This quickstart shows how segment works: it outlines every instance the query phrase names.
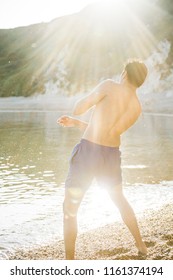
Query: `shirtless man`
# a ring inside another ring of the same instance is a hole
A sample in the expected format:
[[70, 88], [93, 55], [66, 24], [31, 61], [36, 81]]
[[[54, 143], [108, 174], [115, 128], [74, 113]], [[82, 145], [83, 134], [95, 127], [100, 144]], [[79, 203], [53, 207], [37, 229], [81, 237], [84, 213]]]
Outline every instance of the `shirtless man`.
[[143, 242], [133, 210], [124, 196], [122, 189], [121, 162], [121, 154], [119, 149], [120, 145], [120, 135], [135, 123], [141, 113], [141, 106], [137, 97], [136, 92], [137, 88], [143, 84], [147, 75], [147, 68], [143, 62], [136, 60], [132, 60], [127, 62], [121, 75], [121, 79], [120, 83], [116, 83], [112, 80], [106, 80], [101, 83], [87, 96], [78, 101], [73, 112], [74, 115], [81, 115], [93, 107], [93, 111], [89, 123], [84, 122], [68, 116], [62, 116], [57, 122], [61, 125], [67, 127], [78, 127], [84, 130], [81, 142], [75, 146], [71, 155], [69, 172], [66, 180], [65, 187], [64, 212], [64, 236], [66, 259], [74, 259], [75, 251], [75, 245], [77, 234], [77, 213], [79, 206], [86, 191], [95, 177], [99, 184], [105, 186], [112, 200], [118, 208], [124, 222], [127, 226], [134, 238], [138, 252], [147, 255], [147, 249], [145, 243]]

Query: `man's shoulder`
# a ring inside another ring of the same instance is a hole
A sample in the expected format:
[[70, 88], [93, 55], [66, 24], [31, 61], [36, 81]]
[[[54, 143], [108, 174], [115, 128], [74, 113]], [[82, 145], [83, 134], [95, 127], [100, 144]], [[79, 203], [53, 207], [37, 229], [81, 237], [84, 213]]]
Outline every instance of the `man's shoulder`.
[[102, 89], [103, 87], [108, 89], [109, 88], [110, 89], [115, 88], [113, 89], [119, 88], [120, 85], [112, 79], [106, 79], [101, 82]]
[[116, 84], [114, 85], [118, 84], [117, 85], [119, 84], [117, 83], [112, 79], [108, 78], [110, 79], [106, 79], [101, 82], [101, 83], [110, 85], [111, 84]]

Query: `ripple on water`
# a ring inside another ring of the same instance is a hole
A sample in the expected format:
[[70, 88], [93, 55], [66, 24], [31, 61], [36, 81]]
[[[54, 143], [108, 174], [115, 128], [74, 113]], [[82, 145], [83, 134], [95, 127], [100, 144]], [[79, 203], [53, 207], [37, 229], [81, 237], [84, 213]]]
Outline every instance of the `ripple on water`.
[[8, 166], [4, 165], [5, 166], [1, 165], [0, 168], [1, 169], [5, 170], [3, 169], [8, 169], [11, 168], [7, 165]]
[[123, 168], [128, 169], [144, 169], [149, 167], [145, 165], [123, 165], [122, 168], [125, 169]]
[[13, 168], [10, 170], [15, 171], [19, 171], [19, 168]]

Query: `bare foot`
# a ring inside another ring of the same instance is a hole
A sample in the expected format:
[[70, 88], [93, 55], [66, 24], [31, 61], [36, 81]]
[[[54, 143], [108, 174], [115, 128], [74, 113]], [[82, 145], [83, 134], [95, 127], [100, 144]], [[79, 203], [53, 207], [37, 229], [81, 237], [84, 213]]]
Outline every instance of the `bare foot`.
[[145, 255], [146, 257], [147, 253], [147, 248], [144, 242], [143, 242], [139, 245], [136, 244], [137, 250], [138, 248], [138, 253], [142, 255]]

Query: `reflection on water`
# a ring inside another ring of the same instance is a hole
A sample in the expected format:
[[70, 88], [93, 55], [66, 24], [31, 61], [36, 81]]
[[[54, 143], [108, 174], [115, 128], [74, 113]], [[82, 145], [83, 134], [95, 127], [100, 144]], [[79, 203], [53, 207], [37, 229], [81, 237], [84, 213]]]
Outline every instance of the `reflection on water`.
[[[68, 159], [73, 146], [80, 140], [81, 132], [76, 129], [57, 127], [56, 120], [61, 113], [51, 112], [5, 112], [0, 112], [0, 205], [1, 217], [0, 250], [5, 254], [6, 251], [15, 249], [19, 246], [30, 246], [50, 241], [53, 238], [62, 238], [62, 207], [64, 188], [64, 182], [68, 167]], [[173, 197], [173, 139], [172, 126], [173, 116], [165, 116], [143, 115], [139, 121], [122, 137], [122, 159], [123, 179], [125, 188], [125, 192], [134, 207], [136, 212], [140, 215], [144, 209], [160, 207], [164, 203], [168, 203], [172, 201]], [[79, 214], [80, 232], [85, 231], [93, 226], [100, 226], [119, 218], [117, 211], [111, 203], [109, 198], [105, 199], [106, 193], [93, 183], [91, 188], [88, 192], [80, 208]]]

